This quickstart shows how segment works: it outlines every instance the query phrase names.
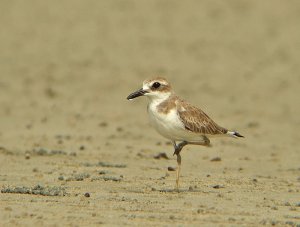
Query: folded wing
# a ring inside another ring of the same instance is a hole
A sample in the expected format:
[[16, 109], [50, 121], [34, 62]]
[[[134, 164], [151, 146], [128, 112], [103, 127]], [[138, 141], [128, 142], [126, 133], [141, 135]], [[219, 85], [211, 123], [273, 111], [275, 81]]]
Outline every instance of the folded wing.
[[206, 114], [200, 109], [188, 103], [181, 101], [177, 102], [177, 107], [179, 115], [186, 129], [192, 132], [202, 134], [209, 135], [213, 135], [226, 134], [228, 130], [218, 125]]

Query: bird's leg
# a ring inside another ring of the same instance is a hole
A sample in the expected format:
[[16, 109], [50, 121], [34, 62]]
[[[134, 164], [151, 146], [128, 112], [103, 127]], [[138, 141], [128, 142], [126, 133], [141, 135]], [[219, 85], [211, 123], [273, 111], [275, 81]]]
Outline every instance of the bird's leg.
[[178, 191], [179, 187], [179, 181], [181, 166], [181, 157], [180, 153], [183, 147], [189, 143], [186, 141], [184, 141], [180, 143], [177, 146], [175, 141], [173, 141], [174, 150], [174, 154], [173, 155], [177, 154], [177, 163], [178, 165], [176, 171], [176, 188]]
[[205, 142], [188, 142], [188, 144], [193, 145], [200, 145], [209, 147], [213, 146], [208, 142], [207, 144], [207, 141], [203, 141]]
[[177, 155], [177, 163], [178, 165], [176, 171], [176, 189], [179, 190], [179, 181], [181, 166], [181, 156], [179, 152]]
[[200, 145], [204, 146], [211, 147], [210, 141], [208, 137], [204, 135], [202, 136], [203, 140], [204, 141], [198, 142], [187, 142], [188, 144], [195, 145]]
[[174, 151], [173, 155], [176, 155], [174, 154], [178, 155], [184, 146], [188, 144], [188, 142], [186, 141], [184, 141], [180, 143], [177, 145], [176, 144], [175, 140], [174, 142], [173, 140]]

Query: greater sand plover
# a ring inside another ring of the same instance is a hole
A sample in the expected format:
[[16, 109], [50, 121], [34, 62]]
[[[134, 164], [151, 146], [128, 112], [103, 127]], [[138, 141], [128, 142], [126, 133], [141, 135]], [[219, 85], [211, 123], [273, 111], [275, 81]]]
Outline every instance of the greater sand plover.
[[176, 187], [178, 190], [179, 184], [179, 180], [181, 165], [181, 157], [180, 153], [183, 147], [188, 144], [208, 146], [210, 145], [210, 140], [209, 138], [217, 136], [227, 136], [235, 138], [244, 137], [236, 131], [231, 131], [218, 125], [206, 114], [200, 109], [179, 98], [172, 89], [169, 82], [165, 79], [160, 77], [155, 78], [143, 81], [143, 87], [129, 95], [126, 99], [131, 100], [140, 96], [147, 96], [149, 100], [147, 108], [151, 125], [164, 137], [172, 141], [174, 148], [174, 155], [177, 155], [177, 162], [178, 166], [176, 170]]

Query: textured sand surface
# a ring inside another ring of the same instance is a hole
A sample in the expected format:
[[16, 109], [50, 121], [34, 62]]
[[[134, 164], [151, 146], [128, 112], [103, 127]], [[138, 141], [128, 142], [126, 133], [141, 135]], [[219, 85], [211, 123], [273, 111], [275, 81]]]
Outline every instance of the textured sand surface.
[[[300, 107], [299, 103], [300, 89], [300, 1], [167, 1], [126, 0], [112, 1], [65, 1], [0, 1], [0, 189], [0, 226], [93, 226], [101, 224], [108, 226], [126, 225], [131, 226], [237, 226], [278, 225], [295, 226], [300, 225]], [[182, 151], [181, 193], [174, 192], [175, 172], [169, 172], [167, 167], [176, 167], [172, 146], [149, 126], [146, 110], [147, 99], [141, 98], [130, 102], [126, 100], [127, 95], [140, 87], [143, 80], [156, 75], [164, 76], [170, 81], [178, 95], [200, 107], [218, 123], [225, 127], [238, 130], [246, 139], [212, 139], [213, 148], [189, 146]], [[153, 157], [163, 151], [169, 159], [157, 159]]]

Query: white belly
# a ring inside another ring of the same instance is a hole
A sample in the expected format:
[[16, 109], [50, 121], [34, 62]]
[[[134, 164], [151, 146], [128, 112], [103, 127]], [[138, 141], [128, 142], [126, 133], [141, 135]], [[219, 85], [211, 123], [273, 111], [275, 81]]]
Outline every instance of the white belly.
[[151, 124], [157, 131], [159, 133], [166, 138], [171, 140], [174, 141], [183, 141], [196, 142], [201, 141], [203, 140], [201, 135], [187, 131], [184, 126], [178, 115], [176, 109], [172, 110], [166, 114], [157, 112], [156, 107], [157, 106], [149, 104], [148, 108], [148, 112]]

